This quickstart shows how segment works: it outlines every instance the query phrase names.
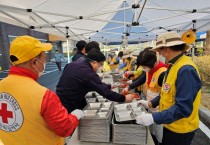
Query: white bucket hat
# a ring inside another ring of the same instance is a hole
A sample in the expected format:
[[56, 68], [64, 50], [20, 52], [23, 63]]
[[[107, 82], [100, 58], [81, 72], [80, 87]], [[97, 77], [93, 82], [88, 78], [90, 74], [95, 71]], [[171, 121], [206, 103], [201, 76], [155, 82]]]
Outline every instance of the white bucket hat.
[[151, 50], [155, 50], [155, 51], [163, 47], [168, 47], [178, 45], [185, 44], [185, 48], [184, 51], [188, 49], [190, 47], [183, 41], [181, 41], [181, 39], [178, 33], [174, 31], [170, 31], [172, 32], [167, 32], [162, 34], [158, 36], [156, 43], [156, 46]]
[[133, 51], [131, 49], [127, 49], [123, 51], [123, 57], [122, 58], [134, 57], [133, 56], [131, 53]]

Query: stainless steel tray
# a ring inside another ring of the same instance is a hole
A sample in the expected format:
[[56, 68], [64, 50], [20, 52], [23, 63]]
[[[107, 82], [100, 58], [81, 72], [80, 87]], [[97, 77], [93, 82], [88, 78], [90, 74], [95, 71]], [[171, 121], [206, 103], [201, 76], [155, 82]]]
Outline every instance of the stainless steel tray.
[[89, 103], [88, 110], [96, 110], [100, 108], [101, 107], [101, 103]]
[[85, 113], [85, 117], [92, 117], [96, 116], [96, 114], [97, 110], [85, 110], [84, 113]]
[[139, 105], [136, 103], [124, 103], [126, 104], [115, 105], [114, 108], [114, 112], [116, 120], [116, 121], [120, 122], [127, 121], [135, 120], [136, 118], [136, 116], [140, 115], [144, 112], [146, 112], [145, 108], [141, 105]]

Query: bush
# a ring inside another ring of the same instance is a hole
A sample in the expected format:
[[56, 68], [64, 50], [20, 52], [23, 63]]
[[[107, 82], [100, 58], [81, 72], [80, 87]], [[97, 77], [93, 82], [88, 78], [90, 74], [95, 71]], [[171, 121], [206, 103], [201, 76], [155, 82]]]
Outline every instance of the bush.
[[208, 55], [204, 55], [206, 56], [201, 56], [195, 57], [194, 61], [198, 68], [200, 72], [201, 79], [204, 84], [210, 84], [210, 56]]

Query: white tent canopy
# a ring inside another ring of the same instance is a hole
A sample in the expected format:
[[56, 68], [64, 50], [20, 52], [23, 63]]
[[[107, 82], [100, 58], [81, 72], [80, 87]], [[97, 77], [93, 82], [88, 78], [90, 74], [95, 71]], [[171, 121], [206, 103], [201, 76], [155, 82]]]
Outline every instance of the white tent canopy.
[[93, 40], [101, 42], [121, 42], [123, 36], [128, 35], [128, 41], [147, 41], [155, 39], [157, 35], [168, 30], [174, 30], [181, 33], [194, 27], [198, 32], [210, 29], [210, 4], [209, 0], [164, 0], [110, 0], [72, 0], [0, 0], [0, 21], [6, 22], [20, 26], [34, 29], [43, 32], [60, 36], [70, 36], [70, 39], [78, 40], [82, 39], [85, 40]]

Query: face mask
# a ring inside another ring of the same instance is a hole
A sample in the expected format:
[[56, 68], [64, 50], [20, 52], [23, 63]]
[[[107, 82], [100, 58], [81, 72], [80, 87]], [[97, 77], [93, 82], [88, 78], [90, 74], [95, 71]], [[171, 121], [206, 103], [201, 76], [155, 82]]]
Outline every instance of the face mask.
[[165, 63], [166, 58], [161, 55], [159, 55], [159, 61], [163, 63]]
[[38, 77], [42, 76], [45, 69], [46, 63], [44, 63], [40, 60], [38, 58], [37, 61], [38, 59], [40, 63], [41, 62], [43, 65], [43, 69], [44, 70], [40, 71], [36, 68], [36, 69], [38, 72]]
[[147, 73], [148, 72], [151, 70], [148, 68], [142, 68], [143, 71]]

